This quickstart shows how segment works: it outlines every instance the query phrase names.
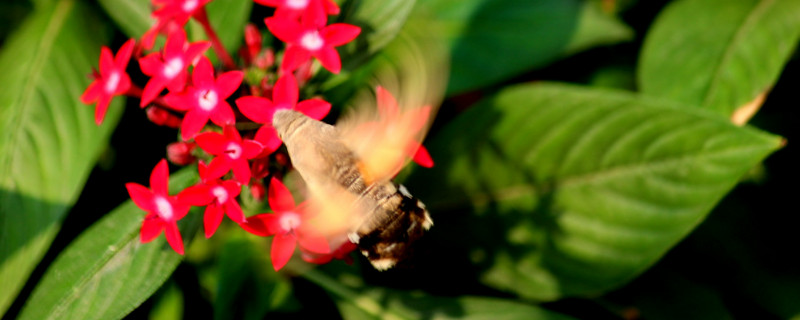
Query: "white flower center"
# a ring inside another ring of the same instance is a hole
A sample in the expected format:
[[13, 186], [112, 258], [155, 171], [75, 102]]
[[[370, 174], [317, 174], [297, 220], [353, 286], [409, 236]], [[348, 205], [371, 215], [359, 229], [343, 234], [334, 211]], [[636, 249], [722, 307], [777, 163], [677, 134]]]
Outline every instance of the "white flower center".
[[215, 186], [211, 191], [212, 193], [215, 197], [218, 203], [222, 204], [228, 201], [229, 196], [227, 191], [224, 187], [220, 186]]
[[230, 142], [227, 146], [225, 152], [228, 156], [231, 159], [235, 160], [241, 157], [242, 153], [242, 149], [240, 145], [239, 144], [234, 142]]
[[183, 2], [182, 6], [182, 10], [187, 13], [194, 11], [198, 4], [198, 1], [196, 0], [187, 0]]
[[178, 56], [166, 62], [164, 66], [162, 71], [164, 76], [170, 79], [174, 78], [184, 67], [183, 61]]
[[206, 111], [210, 111], [216, 107], [218, 103], [219, 99], [218, 94], [213, 90], [206, 90], [201, 92], [198, 102], [200, 108]]
[[286, 3], [287, 6], [292, 9], [297, 10], [305, 9], [307, 6], [309, 2], [309, 0], [287, 0]]
[[156, 196], [154, 201], [156, 206], [156, 214], [160, 216], [163, 220], [170, 221], [174, 216], [173, 212], [173, 208], [169, 201], [163, 197], [159, 196]]
[[119, 72], [115, 71], [110, 74], [105, 83], [104, 89], [106, 93], [111, 94], [113, 94], [116, 90], [119, 84], [121, 78]]
[[324, 44], [324, 40], [319, 34], [318, 30], [314, 30], [306, 33], [301, 37], [301, 46], [310, 51], [314, 51], [320, 49]]
[[300, 225], [301, 221], [299, 214], [292, 212], [283, 213], [279, 219], [279, 223], [282, 230], [286, 232], [289, 232], [295, 229]]

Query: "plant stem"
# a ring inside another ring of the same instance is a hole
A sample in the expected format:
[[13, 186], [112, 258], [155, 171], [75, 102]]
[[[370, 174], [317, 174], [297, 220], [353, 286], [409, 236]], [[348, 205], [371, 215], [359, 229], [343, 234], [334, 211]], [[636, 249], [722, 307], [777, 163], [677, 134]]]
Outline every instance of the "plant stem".
[[228, 53], [225, 49], [214, 30], [210, 25], [205, 7], [203, 7], [195, 13], [193, 17], [200, 23], [204, 30], [212, 45], [213, 50], [222, 62], [227, 70], [234, 70], [238, 68], [233, 61], [232, 57]]

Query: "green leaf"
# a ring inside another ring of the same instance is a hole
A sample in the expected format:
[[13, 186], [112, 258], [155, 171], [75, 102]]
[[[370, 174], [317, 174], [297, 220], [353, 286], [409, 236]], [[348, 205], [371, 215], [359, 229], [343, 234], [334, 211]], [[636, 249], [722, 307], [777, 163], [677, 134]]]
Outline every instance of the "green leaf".
[[447, 126], [427, 147], [438, 164], [431, 170], [415, 170], [407, 185], [429, 208], [438, 229], [432, 242], [455, 242], [449, 246], [468, 248], [485, 284], [532, 299], [553, 300], [564, 296], [597, 294], [623, 284], [649, 267], [696, 226], [746, 172], [783, 143], [783, 139], [749, 128], [741, 128], [711, 114], [669, 102], [644, 98], [620, 91], [596, 90], [557, 84], [537, 84], [511, 87], [473, 107]]
[[[210, 24], [216, 33], [228, 53], [235, 59], [239, 47], [244, 41], [243, 35], [245, 26], [249, 19], [253, 1], [227, 0], [216, 0], [207, 4], [206, 8]], [[189, 29], [192, 35], [191, 39], [196, 41], [208, 38], [199, 23], [192, 19], [189, 24]], [[206, 52], [209, 57], [213, 56], [216, 60], [216, 55], [212, 49]]]
[[97, 64], [101, 45], [108, 37], [108, 30], [93, 11], [88, 9], [82, 2], [68, 0], [35, 11], [6, 41], [0, 54], [0, 161], [0, 281], [3, 285], [0, 295], [0, 314], [4, 313], [48, 247], [60, 226], [60, 221], [76, 200], [91, 169], [106, 144], [122, 110], [121, 98], [114, 99], [102, 127], [95, 126], [93, 106], [81, 104], [79, 98], [90, 82], [88, 75]]
[[[23, 308], [19, 319], [120, 319], [155, 292], [170, 276], [183, 258], [167, 244], [164, 235], [149, 243], [142, 245], [138, 233], [145, 213], [129, 200], [85, 231], [63, 251], [48, 269]], [[202, 215], [201, 210], [194, 210], [178, 223], [185, 242], [191, 240], [201, 225]], [[196, 168], [189, 168], [173, 175], [170, 180], [170, 188], [172, 195], [197, 181]]]
[[149, 0], [97, 0], [98, 2], [105, 11], [129, 38], [139, 39], [155, 22], [151, 17], [152, 8]]
[[354, 275], [347, 273], [339, 275], [339, 280], [317, 270], [312, 269], [303, 274], [305, 278], [324, 288], [334, 298], [344, 319], [530, 319], [567, 320], [571, 318], [536, 306], [503, 299], [472, 296], [448, 297], [436, 296], [420, 292], [413, 292], [393, 290], [377, 287], [366, 288], [362, 285], [357, 287], [343, 284], [358, 282]]
[[403, 27], [417, 0], [387, 0], [377, 1], [353, 0], [346, 2], [343, 6], [338, 20], [361, 27], [362, 31], [354, 42], [342, 48], [342, 61], [345, 68], [351, 69], [363, 63], [365, 59], [373, 55], [391, 42]]
[[452, 58], [448, 95], [478, 88], [502, 81], [537, 67], [541, 67], [567, 54], [593, 46], [619, 42], [631, 38], [633, 32], [616, 18], [604, 13], [593, 3], [574, 0], [545, 0], [541, 1], [519, 0], [424, 0], [419, 3], [417, 13], [410, 18], [409, 24], [425, 26], [430, 36], [448, 44], [451, 48]]
[[800, 2], [793, 0], [749, 0], [737, 1], [715, 0], [684, 0], [674, 2], [660, 14], [646, 38], [639, 65], [638, 82], [642, 92], [683, 102], [687, 106], [699, 106], [729, 117], [739, 108], [766, 92], [774, 85], [800, 38]]

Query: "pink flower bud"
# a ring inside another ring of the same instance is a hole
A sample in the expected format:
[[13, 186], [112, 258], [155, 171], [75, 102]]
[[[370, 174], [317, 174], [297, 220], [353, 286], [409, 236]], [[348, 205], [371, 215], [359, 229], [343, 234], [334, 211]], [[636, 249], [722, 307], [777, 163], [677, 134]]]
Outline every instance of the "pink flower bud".
[[177, 165], [183, 166], [194, 162], [196, 159], [192, 153], [192, 152], [196, 146], [195, 143], [187, 142], [175, 142], [167, 145], [167, 157], [169, 161]]
[[255, 24], [250, 23], [246, 25], [244, 35], [247, 49], [248, 59], [246, 60], [251, 60], [258, 56], [258, 55], [261, 50], [262, 42], [262, 38], [260, 33], [258, 29]]
[[268, 176], [269, 172], [269, 157], [264, 157], [262, 158], [257, 158], [252, 161], [251, 168], [252, 178], [258, 180], [262, 179]]
[[146, 111], [147, 116], [150, 121], [158, 125], [165, 126], [172, 128], [179, 128], [181, 124], [182, 120], [178, 117], [168, 111], [158, 107], [148, 107]]
[[266, 193], [266, 191], [265, 187], [261, 181], [255, 181], [250, 184], [250, 190], [251, 194], [255, 200], [259, 201], [263, 201], [265, 197]]

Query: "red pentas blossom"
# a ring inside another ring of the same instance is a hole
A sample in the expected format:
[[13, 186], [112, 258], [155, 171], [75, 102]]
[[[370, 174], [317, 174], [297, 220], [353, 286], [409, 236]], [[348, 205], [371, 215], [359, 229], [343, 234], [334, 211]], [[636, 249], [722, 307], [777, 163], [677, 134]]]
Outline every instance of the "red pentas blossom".
[[99, 72], [93, 72], [94, 81], [89, 86], [81, 96], [81, 101], [86, 104], [97, 102], [95, 112], [95, 120], [98, 125], [102, 123], [109, 104], [113, 96], [124, 94], [131, 87], [131, 82], [126, 69], [134, 48], [134, 40], [131, 39], [124, 43], [115, 56], [113, 56], [109, 48], [104, 45], [101, 49], [99, 65]]
[[167, 241], [170, 245], [177, 253], [182, 254], [184, 253], [182, 238], [177, 226], [177, 221], [183, 218], [188, 212], [189, 206], [178, 201], [176, 196], [168, 196], [168, 176], [169, 174], [166, 159], [162, 159], [153, 170], [150, 177], [150, 189], [135, 183], [127, 183], [126, 187], [134, 203], [140, 208], [148, 213], [145, 218], [141, 227], [140, 238], [143, 243], [149, 242], [156, 238], [164, 230]]
[[139, 62], [143, 73], [152, 77], [144, 87], [141, 99], [140, 106], [145, 106], [154, 100], [164, 88], [168, 88], [172, 92], [179, 92], [183, 90], [187, 79], [187, 68], [207, 50], [211, 45], [208, 41], [203, 41], [187, 44], [186, 39], [186, 35], [182, 28], [170, 34], [164, 46], [163, 52], [154, 52], [140, 59]]
[[232, 126], [225, 126], [222, 134], [214, 132], [207, 132], [199, 135], [194, 139], [199, 147], [209, 153], [216, 156], [210, 163], [206, 172], [206, 179], [216, 179], [221, 177], [232, 169], [235, 179], [244, 184], [249, 182], [251, 175], [248, 159], [253, 159], [262, 152], [263, 146], [258, 142], [246, 139], [244, 141], [237, 130]]
[[270, 182], [268, 194], [268, 202], [274, 213], [270, 214], [259, 214], [248, 218], [246, 223], [240, 225], [248, 232], [261, 236], [274, 236], [270, 253], [273, 266], [276, 271], [282, 268], [290, 259], [298, 243], [303, 249], [314, 253], [325, 254], [330, 253], [330, 248], [326, 239], [309, 231], [304, 223], [308, 216], [303, 204], [296, 206], [290, 191], [278, 180], [273, 177]]
[[188, 111], [185, 115], [181, 127], [181, 135], [184, 140], [190, 139], [202, 129], [210, 119], [214, 123], [220, 126], [231, 125], [235, 124], [235, 116], [229, 103], [225, 101], [241, 84], [244, 74], [240, 71], [231, 71], [221, 74], [218, 78], [214, 78], [214, 70], [209, 59], [205, 57], [201, 57], [200, 61], [193, 71], [192, 76], [192, 86], [187, 87], [185, 91], [180, 93], [171, 92], [164, 99], [166, 103], [175, 109]]
[[200, 10], [203, 10], [205, 5], [212, 0], [152, 0], [152, 5], [157, 8], [152, 15], [160, 22], [173, 21], [182, 26], [188, 22], [189, 18], [195, 14]]
[[206, 165], [201, 161], [198, 165], [198, 169], [201, 180], [201, 184], [190, 187], [181, 192], [178, 196], [181, 201], [188, 204], [196, 206], [206, 206], [204, 217], [204, 225], [205, 235], [208, 239], [213, 235], [221, 223], [223, 216], [223, 212], [233, 221], [241, 224], [245, 222], [245, 217], [240, 206], [235, 198], [238, 196], [241, 190], [241, 184], [235, 181], [229, 180], [224, 181], [214, 178], [210, 178]]
[[278, 148], [282, 142], [278, 136], [277, 132], [272, 125], [273, 116], [276, 111], [283, 109], [293, 109], [303, 113], [312, 118], [319, 120], [325, 117], [329, 112], [331, 107], [330, 103], [320, 99], [311, 99], [302, 101], [298, 103], [299, 97], [299, 90], [296, 80], [292, 74], [288, 73], [280, 77], [277, 81], [273, 90], [273, 101], [263, 97], [247, 96], [236, 99], [236, 103], [242, 113], [248, 118], [260, 124], [264, 124], [256, 133], [255, 139], [263, 144], [266, 151], [272, 152]]
[[327, 17], [319, 12], [323, 9], [321, 4], [317, 2], [311, 2], [301, 17], [300, 21], [283, 16], [275, 16], [265, 19], [266, 25], [275, 36], [287, 44], [287, 48], [285, 52], [281, 66], [281, 70], [285, 72], [291, 72], [314, 56], [319, 60], [323, 67], [333, 73], [338, 73], [341, 68], [340, 56], [334, 47], [343, 45], [355, 39], [361, 30], [358, 26], [341, 23], [337, 23], [326, 26]]
[[312, 2], [319, 4], [324, 8], [324, 11], [317, 11], [316, 14], [323, 14], [315, 19], [326, 19], [325, 15], [339, 15], [340, 9], [336, 3], [331, 0], [253, 0], [257, 3], [262, 5], [276, 8], [275, 12], [275, 16], [288, 17], [286, 18], [297, 19], [305, 12]]

